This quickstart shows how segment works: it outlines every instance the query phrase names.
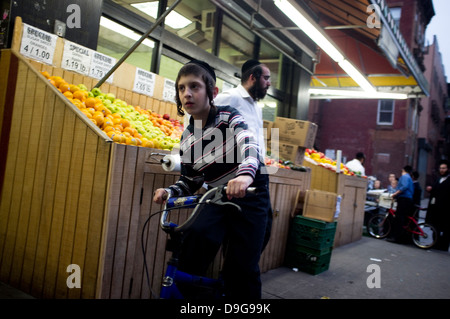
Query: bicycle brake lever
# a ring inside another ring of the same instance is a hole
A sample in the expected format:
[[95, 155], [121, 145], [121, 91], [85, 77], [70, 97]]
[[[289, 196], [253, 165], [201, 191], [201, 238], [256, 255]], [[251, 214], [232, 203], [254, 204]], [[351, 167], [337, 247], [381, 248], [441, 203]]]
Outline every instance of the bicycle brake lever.
[[222, 201], [223, 195], [224, 186], [219, 186], [221, 187], [218, 187], [213, 198], [206, 201], [206, 203], [214, 204], [215, 205], [224, 206], [228, 205], [233, 206], [240, 212], [242, 211], [241, 207], [238, 205], [234, 203], [230, 202], [226, 202]]

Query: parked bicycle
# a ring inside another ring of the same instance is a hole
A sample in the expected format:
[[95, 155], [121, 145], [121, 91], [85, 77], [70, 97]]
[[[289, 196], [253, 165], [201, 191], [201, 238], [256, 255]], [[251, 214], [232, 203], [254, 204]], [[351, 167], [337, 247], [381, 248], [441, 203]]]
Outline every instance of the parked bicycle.
[[[226, 189], [226, 186], [221, 186], [210, 189], [202, 195], [197, 195], [181, 197], [168, 197], [164, 205], [164, 209], [157, 213], [161, 213], [160, 226], [163, 231], [168, 234], [169, 238], [165, 249], [173, 254], [167, 263], [167, 268], [162, 283], [160, 295], [160, 299], [184, 299], [183, 293], [179, 290], [179, 285], [186, 285], [192, 287], [199, 287], [208, 291], [208, 296], [214, 299], [219, 299], [223, 298], [223, 281], [220, 277], [216, 278], [212, 278], [194, 275], [178, 270], [179, 259], [178, 261], [181, 250], [183, 233], [187, 231], [201, 213], [205, 205], [229, 206], [235, 208], [237, 212], [241, 212], [241, 207], [234, 203], [229, 201], [223, 201]], [[186, 208], [194, 208], [186, 221], [179, 225], [168, 220], [171, 211]], [[256, 189], [252, 187], [248, 187], [247, 193], [255, 193]], [[145, 251], [144, 253], [144, 264], [145, 262]]]
[[[407, 232], [411, 233], [413, 242], [418, 248], [428, 249], [434, 246], [437, 241], [437, 232], [433, 225], [422, 222], [418, 222], [418, 216], [420, 211], [426, 211], [426, 208], [415, 205], [415, 211], [413, 216], [407, 216], [408, 221], [406, 226], [403, 227]], [[376, 238], [381, 239], [386, 238], [389, 234], [391, 232], [393, 221], [396, 217], [395, 202], [390, 196], [390, 207], [385, 210], [385, 212], [380, 213], [370, 218], [367, 224], [367, 230], [370, 235]], [[384, 203], [389, 200], [386, 196], [384, 199]]]

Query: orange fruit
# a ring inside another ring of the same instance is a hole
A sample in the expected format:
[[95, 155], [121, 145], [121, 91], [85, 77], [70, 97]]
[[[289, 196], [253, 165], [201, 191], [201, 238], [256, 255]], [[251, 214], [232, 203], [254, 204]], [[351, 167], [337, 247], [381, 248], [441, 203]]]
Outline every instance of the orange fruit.
[[108, 127], [112, 128], [110, 129], [114, 129], [113, 126], [113, 122], [111, 120], [104, 118], [104, 123], [103, 121], [102, 127], [104, 130]]
[[92, 97], [88, 97], [87, 99], [86, 97], [85, 103], [88, 108], [94, 108], [95, 104], [97, 103], [96, 98]]
[[92, 118], [96, 120], [98, 126], [101, 126], [104, 122], [104, 117], [102, 113], [100, 112], [95, 112], [92, 117]]
[[55, 86], [58, 87], [59, 87], [62, 82], [65, 82], [63, 78], [59, 76], [52, 76], [49, 78], [55, 82]]
[[116, 130], [116, 131], [121, 132], [123, 131], [123, 127], [121, 125], [117, 124], [115, 124], [114, 127]]
[[111, 137], [110, 137], [113, 141], [117, 143], [121, 143], [121, 139], [122, 140], [120, 135], [116, 133], [114, 135], [113, 133]]
[[76, 85], [72, 84], [70, 84], [69, 87], [70, 91], [73, 93], [81, 89]]
[[88, 96], [88, 92], [87, 91], [79, 90], [78, 90], [73, 92], [73, 97], [83, 102], [84, 101], [85, 101]]
[[137, 130], [129, 126], [127, 127], [126, 127], [122, 130], [125, 132], [127, 132], [130, 133], [133, 137], [134, 135], [137, 131]]
[[137, 145], [137, 141], [136, 138], [132, 137], [127, 137], [126, 140], [126, 144], [131, 145]]
[[61, 91], [63, 93], [70, 90], [70, 85], [66, 82], [61, 82], [59, 86], [58, 87]]
[[62, 94], [69, 99], [72, 99], [73, 98], [73, 94], [69, 91], [66, 91]]
[[88, 118], [92, 118], [92, 114], [85, 108], [80, 110], [82, 111], [82, 113], [86, 115]]
[[97, 123], [95, 119], [91, 118], [90, 119], [96, 126], [97, 124]]
[[121, 119], [120, 124], [125, 128], [130, 127], [131, 124], [129, 120], [125, 119]]
[[106, 127], [104, 122], [104, 126], [103, 131], [108, 134], [109, 133], [115, 133], [116, 131], [113, 126], [109, 125], [106, 125]]
[[112, 116], [116, 118], [121, 119], [122, 118], [120, 114], [118, 113], [113, 113]]
[[40, 73], [45, 77], [48, 79], [50, 78], [50, 75], [48, 71], [41, 71]]

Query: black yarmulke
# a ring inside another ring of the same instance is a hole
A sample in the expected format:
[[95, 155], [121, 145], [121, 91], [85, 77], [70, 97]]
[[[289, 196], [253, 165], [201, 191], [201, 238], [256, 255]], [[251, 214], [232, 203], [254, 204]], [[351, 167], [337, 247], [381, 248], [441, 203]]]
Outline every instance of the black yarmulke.
[[242, 67], [242, 74], [243, 74], [247, 71], [254, 67], [254, 66], [262, 64], [257, 60], [252, 59], [245, 62]]
[[196, 64], [200, 66], [206, 70], [213, 78], [216, 83], [216, 75], [213, 68], [207, 63], [203, 61], [194, 59], [187, 63], [189, 63]]

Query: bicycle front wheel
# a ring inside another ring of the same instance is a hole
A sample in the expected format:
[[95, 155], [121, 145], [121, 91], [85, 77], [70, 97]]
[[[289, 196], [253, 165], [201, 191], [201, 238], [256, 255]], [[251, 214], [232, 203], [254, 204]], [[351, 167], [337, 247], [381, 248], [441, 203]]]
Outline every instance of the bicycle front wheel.
[[417, 247], [425, 249], [428, 249], [435, 245], [437, 241], [437, 232], [435, 228], [431, 225], [426, 223], [419, 223], [416, 230], [413, 232], [412, 237], [414, 243]]
[[367, 230], [369, 234], [373, 237], [380, 239], [387, 237], [391, 230], [391, 223], [389, 219], [387, 218], [385, 214], [379, 214], [370, 218], [367, 225]]

